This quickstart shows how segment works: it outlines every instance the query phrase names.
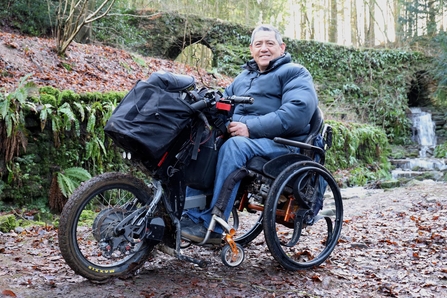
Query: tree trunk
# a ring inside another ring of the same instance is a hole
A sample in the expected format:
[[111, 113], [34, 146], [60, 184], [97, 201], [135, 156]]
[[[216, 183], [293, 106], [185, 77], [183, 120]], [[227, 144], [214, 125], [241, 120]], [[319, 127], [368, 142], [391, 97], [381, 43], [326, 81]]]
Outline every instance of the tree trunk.
[[365, 46], [369, 47], [374, 46], [375, 40], [374, 24], [375, 6], [375, 2], [370, 0], [368, 3], [365, 3], [364, 11], [364, 15], [365, 19], [364, 24]]
[[358, 37], [359, 31], [358, 25], [357, 6], [356, 1], [351, 1], [351, 21], [350, 19], [351, 27], [351, 42], [354, 47], [356, 47], [360, 46], [359, 41], [359, 35]]
[[337, 8], [338, 10], [337, 4], [337, 0], [331, 0], [330, 3], [330, 20], [328, 41], [331, 42], [335, 43], [337, 42], [338, 28], [338, 21], [337, 16], [338, 18], [338, 13]]
[[395, 42], [397, 47], [401, 47], [403, 43], [404, 33], [402, 24], [400, 20], [401, 14], [401, 7], [402, 9], [401, 1], [403, 0], [394, 0], [394, 18], [395, 38]]
[[436, 7], [435, 2], [434, 0], [430, 0], [427, 4], [428, 8], [428, 12], [427, 29], [427, 35], [431, 37], [433, 37], [435, 36], [437, 31], [436, 16], [438, 12], [438, 10]]

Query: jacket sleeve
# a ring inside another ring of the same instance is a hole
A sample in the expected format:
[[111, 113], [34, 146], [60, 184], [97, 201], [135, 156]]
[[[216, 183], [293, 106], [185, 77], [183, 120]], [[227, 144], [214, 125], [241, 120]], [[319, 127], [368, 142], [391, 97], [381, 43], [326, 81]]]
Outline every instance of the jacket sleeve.
[[278, 136], [285, 137], [291, 137], [293, 138], [307, 135], [309, 128], [309, 123], [312, 116], [317, 107], [318, 101], [312, 78], [308, 70], [303, 67], [297, 67], [295, 64], [295, 67], [289, 67], [278, 77], [281, 85], [282, 94], [280, 108], [267, 114], [249, 118], [245, 121], [250, 133], [250, 138], [273, 138]]

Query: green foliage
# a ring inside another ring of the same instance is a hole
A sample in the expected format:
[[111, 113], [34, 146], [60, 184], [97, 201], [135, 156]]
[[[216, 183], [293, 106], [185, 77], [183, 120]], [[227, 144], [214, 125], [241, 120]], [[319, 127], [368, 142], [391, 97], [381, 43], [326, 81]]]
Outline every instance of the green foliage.
[[144, 43], [145, 41], [143, 37], [144, 29], [137, 26], [139, 18], [134, 16], [139, 14], [134, 10], [116, 8], [111, 11], [117, 14], [111, 14], [96, 21], [93, 25], [93, 30], [95, 38], [106, 44], [124, 47], [130, 49], [135, 49], [137, 45]]
[[17, 227], [17, 222], [15, 217], [13, 214], [9, 214], [7, 215], [0, 215], [0, 232], [7, 233], [13, 230]]
[[435, 38], [435, 42], [438, 43], [440, 50], [437, 58], [434, 62], [434, 66], [431, 71], [434, 77], [438, 82], [437, 90], [434, 95], [440, 103], [447, 105], [447, 33], [443, 32]]
[[326, 165], [329, 170], [335, 172], [339, 170], [349, 170], [349, 181], [346, 183], [350, 186], [357, 185], [365, 185], [366, 183], [388, 177], [390, 172], [391, 166], [388, 160], [389, 148], [387, 137], [383, 129], [366, 124], [354, 123], [346, 123], [328, 120], [327, 124], [331, 125], [333, 130], [333, 145], [327, 153], [326, 161]]
[[142, 56], [136, 54], [132, 54], [131, 56], [133, 61], [138, 65], [142, 67], [146, 68], [147, 66], [146, 62]]
[[93, 222], [97, 215], [93, 210], [83, 210], [80, 216], [79, 221], [81, 223], [86, 226], [92, 226]]
[[32, 82], [28, 82], [30, 74], [21, 79], [17, 89], [7, 95], [0, 91], [0, 120], [4, 120], [6, 127], [7, 137], [11, 137], [17, 129], [23, 130], [24, 118], [23, 110], [35, 110], [35, 106], [34, 103], [28, 102], [27, 98], [30, 91], [36, 87]]
[[53, 107], [54, 107], [58, 106], [58, 102], [56, 97], [53, 95], [44, 93], [40, 95], [40, 100], [42, 104], [47, 104]]
[[[51, 87], [40, 88], [40, 96], [35, 96], [27, 99], [26, 77], [13, 94], [5, 95], [0, 102], [5, 115], [10, 114], [21, 121], [13, 122], [23, 128], [22, 139], [28, 144], [29, 150], [32, 154], [16, 156], [13, 161], [9, 162], [1, 176], [5, 178], [1, 183], [0, 199], [6, 202], [14, 200], [14, 204], [30, 206], [43, 201], [48, 205], [48, 191], [52, 175], [51, 169], [58, 168], [66, 169], [77, 168], [96, 174], [106, 171], [127, 168], [112, 142], [107, 142], [103, 128], [118, 103], [127, 92], [120, 92], [77, 94], [71, 91], [60, 91]], [[83, 173], [68, 171], [60, 172], [59, 180], [64, 190], [69, 193], [73, 187], [77, 175]], [[41, 133], [35, 133], [31, 134], [25, 131], [26, 127], [39, 129]], [[40, 99], [49, 97], [53, 99], [43, 104]], [[21, 117], [15, 117], [17, 110]], [[32, 109], [28, 107], [38, 107], [38, 109]], [[8, 117], [0, 117], [1, 120]]]
[[252, 58], [248, 46], [234, 46], [226, 44], [217, 44], [216, 48], [218, 55], [217, 63], [216, 67], [218, 71], [232, 77], [236, 77], [241, 71], [241, 66]]
[[71, 104], [76, 102], [80, 100], [81, 96], [73, 91], [71, 90], [64, 90], [59, 94], [60, 102], [61, 103], [69, 103]]
[[35, 36], [45, 35], [51, 31], [51, 20], [54, 15], [54, 8], [53, 1], [16, 0], [14, 1], [3, 1], [0, 10], [0, 19], [11, 27], [19, 29], [23, 33]]
[[445, 143], [437, 145], [435, 148], [434, 153], [434, 157], [437, 158], [447, 158], [447, 142], [445, 142]]
[[287, 48], [296, 62], [303, 64], [311, 73], [317, 86], [319, 96], [321, 101], [333, 109], [342, 106], [348, 109], [357, 116], [356, 121], [375, 124], [381, 126], [386, 132], [388, 138], [391, 143], [402, 144], [408, 139], [408, 134], [411, 128], [410, 122], [405, 113], [408, 107], [408, 94], [410, 90], [412, 81], [417, 81], [417, 72], [425, 67], [431, 60], [417, 52], [394, 50], [357, 49], [339, 46], [332, 44], [310, 41], [286, 40]]
[[57, 179], [58, 185], [62, 193], [65, 197], [69, 197], [73, 192], [80, 184], [82, 182], [87, 180], [91, 178], [90, 173], [86, 170], [82, 168], [78, 167], [71, 167], [57, 173]]
[[82, 100], [86, 102], [87, 104], [92, 103], [94, 103], [101, 100], [102, 98], [102, 93], [98, 92], [88, 92], [82, 95]]
[[57, 89], [51, 86], [47, 86], [39, 88], [39, 92], [40, 100], [42, 104], [49, 104], [53, 106], [53, 107], [57, 107], [59, 104], [60, 95], [60, 91]]

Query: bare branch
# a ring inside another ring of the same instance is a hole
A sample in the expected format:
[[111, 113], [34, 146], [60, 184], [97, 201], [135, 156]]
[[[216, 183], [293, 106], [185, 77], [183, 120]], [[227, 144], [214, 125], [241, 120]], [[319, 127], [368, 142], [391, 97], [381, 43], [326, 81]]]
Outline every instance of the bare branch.
[[[113, 6], [116, 0], [102, 0], [101, 4], [92, 13], [88, 13], [89, 3], [94, 0], [59, 0], [59, 4], [56, 23], [56, 30], [57, 50], [59, 55], [63, 55], [68, 47], [75, 38], [76, 36], [85, 25], [102, 18], [108, 14]], [[105, 9], [103, 13], [100, 12]]]

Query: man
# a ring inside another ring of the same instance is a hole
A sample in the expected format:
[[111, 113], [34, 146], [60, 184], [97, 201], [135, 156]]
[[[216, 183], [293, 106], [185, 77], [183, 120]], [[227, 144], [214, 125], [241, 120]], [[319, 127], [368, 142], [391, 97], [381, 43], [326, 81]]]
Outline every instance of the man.
[[[318, 100], [311, 75], [303, 66], [292, 63], [291, 55], [285, 52], [286, 47], [278, 30], [271, 25], [260, 25], [252, 31], [251, 42], [249, 47], [253, 59], [247, 62], [242, 73], [225, 89], [224, 96], [250, 96], [254, 98], [254, 104], [238, 105], [235, 109], [233, 120], [226, 128], [231, 137], [223, 144], [219, 152], [213, 196], [210, 208], [206, 210], [192, 209], [186, 211], [181, 221], [182, 230], [181, 236], [195, 242], [202, 242], [205, 236], [212, 217], [211, 211], [216, 203], [224, 181], [232, 172], [242, 167], [254, 156], [261, 156], [272, 158], [298, 150], [297, 148], [275, 143], [272, 138], [281, 137], [303, 141], [309, 131], [309, 122], [318, 104]], [[217, 224], [207, 243], [217, 244], [221, 242], [222, 228]], [[239, 185], [239, 182], [233, 190], [228, 204], [223, 216], [228, 219], [232, 209]], [[187, 196], [193, 194], [194, 190], [188, 189]]]

